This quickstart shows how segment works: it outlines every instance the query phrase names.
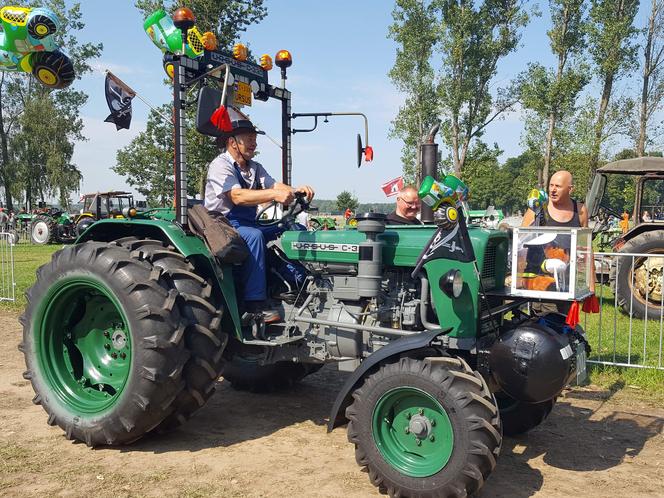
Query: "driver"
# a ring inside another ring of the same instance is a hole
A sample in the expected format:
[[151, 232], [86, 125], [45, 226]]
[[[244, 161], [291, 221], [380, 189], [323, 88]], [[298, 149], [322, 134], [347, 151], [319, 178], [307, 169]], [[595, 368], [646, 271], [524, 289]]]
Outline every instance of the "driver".
[[216, 211], [227, 217], [230, 222], [247, 244], [250, 255], [240, 267], [240, 279], [243, 283], [245, 310], [251, 313], [262, 313], [265, 324], [281, 320], [278, 310], [271, 308], [267, 300], [265, 262], [266, 242], [276, 238], [283, 229], [276, 226], [264, 227], [256, 223], [257, 205], [274, 201], [285, 205], [294, 201], [294, 192], [303, 192], [310, 202], [314, 195], [313, 189], [305, 185], [295, 189], [285, 184], [277, 182], [271, 177], [260, 163], [252, 160], [256, 152], [257, 134], [265, 134], [256, 128], [246, 115], [234, 109], [230, 109], [232, 130], [217, 139], [217, 144], [222, 152], [209, 164], [205, 193], [205, 207], [210, 211]]

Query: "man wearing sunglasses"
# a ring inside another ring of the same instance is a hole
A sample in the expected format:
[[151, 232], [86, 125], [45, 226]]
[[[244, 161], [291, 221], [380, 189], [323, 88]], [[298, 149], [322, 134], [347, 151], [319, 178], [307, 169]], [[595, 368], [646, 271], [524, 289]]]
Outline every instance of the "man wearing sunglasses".
[[388, 225], [421, 225], [422, 223], [417, 217], [420, 210], [420, 202], [417, 190], [412, 186], [406, 186], [401, 190], [397, 196], [396, 201], [395, 211], [389, 214], [386, 221]]

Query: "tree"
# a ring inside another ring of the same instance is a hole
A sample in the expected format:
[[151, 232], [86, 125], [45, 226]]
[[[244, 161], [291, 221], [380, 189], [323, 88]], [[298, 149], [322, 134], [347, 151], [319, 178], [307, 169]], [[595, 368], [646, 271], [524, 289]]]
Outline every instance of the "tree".
[[436, 40], [436, 18], [434, 5], [420, 0], [397, 0], [392, 15], [394, 22], [389, 28], [388, 35], [398, 43], [395, 63], [389, 74], [390, 79], [405, 96], [405, 100], [392, 124], [391, 137], [403, 139], [402, 160], [404, 174], [408, 181], [419, 184], [421, 172], [420, 147], [424, 136], [438, 120], [437, 101], [434, 72], [430, 60]]
[[454, 170], [457, 175], [461, 174], [471, 142], [474, 138], [480, 138], [488, 125], [514, 106], [517, 101], [515, 88], [498, 90], [495, 100], [490, 91], [490, 83], [496, 74], [498, 61], [516, 49], [520, 36], [520, 29], [528, 23], [528, 16], [519, 0], [484, 0], [478, 8], [474, 8], [472, 0], [448, 0], [441, 2], [441, 16], [442, 22], [439, 37], [441, 41], [442, 63], [441, 76], [438, 86], [441, 106], [444, 116], [443, 134], [452, 152]]
[[[201, 32], [211, 31], [216, 34], [219, 44], [219, 49], [229, 51], [241, 32], [245, 32], [248, 26], [261, 20], [267, 15], [267, 9], [263, 5], [263, 0], [190, 0], [185, 4], [195, 13], [197, 26]], [[188, 176], [188, 194], [193, 195], [204, 192], [208, 165], [219, 152], [213, 140], [198, 133], [193, 127], [189, 126], [186, 133], [186, 141]], [[153, 131], [140, 132], [134, 144], [117, 153], [119, 162], [121, 153], [127, 153], [121, 157], [145, 157], [148, 150], [162, 158], [169, 154], [171, 158], [167, 161], [172, 171], [173, 155], [172, 143], [165, 144], [161, 139], [161, 131], [157, 132], [157, 116], [153, 117]], [[146, 17], [158, 9], [162, 9], [171, 12], [182, 4], [178, 1], [148, 0], [136, 0], [135, 6]], [[135, 181], [140, 178], [145, 178], [144, 165], [139, 162], [125, 161], [116, 165], [117, 171], [127, 175]], [[162, 172], [159, 168], [149, 180], [158, 190], [149, 197], [153, 199], [164, 199], [161, 189], [164, 184]], [[186, 111], [186, 118], [191, 124], [194, 116], [194, 106], [189, 106]], [[172, 105], [163, 108], [163, 114], [172, 116]]]
[[594, 172], [598, 166], [607, 110], [610, 102], [614, 83], [629, 70], [634, 67], [637, 47], [632, 42], [638, 30], [632, 25], [639, 6], [639, 0], [592, 0], [591, 5], [588, 32], [589, 48], [602, 89], [594, 132], [594, 139], [590, 159], [590, 173]]
[[127, 183], [145, 196], [149, 206], [167, 206], [171, 204], [174, 193], [173, 164], [173, 133], [171, 123], [163, 120], [159, 113], [164, 114], [169, 112], [169, 106], [165, 105], [159, 109], [151, 111], [149, 115], [146, 130], [138, 135], [128, 146], [117, 153], [116, 165], [112, 168], [116, 173], [127, 176]]
[[358, 199], [349, 192], [347, 191], [343, 191], [337, 196], [336, 203], [337, 209], [343, 213], [347, 208], [354, 212], [357, 208], [359, 204]]
[[522, 90], [522, 102], [525, 108], [532, 110], [546, 120], [546, 131], [543, 150], [543, 167], [539, 172], [538, 183], [541, 187], [546, 183], [551, 165], [558, 121], [573, 110], [578, 95], [589, 80], [587, 68], [583, 64], [574, 65], [574, 58], [582, 52], [584, 39], [583, 0], [549, 0], [553, 27], [548, 32], [552, 51], [557, 58], [557, 67], [555, 71], [548, 70], [539, 64], [532, 64], [527, 71]]
[[[52, 91], [38, 83], [31, 77], [25, 74], [11, 74], [3, 72], [0, 76], [0, 180], [4, 186], [6, 202], [9, 209], [13, 208], [12, 198], [25, 191], [26, 202], [31, 203], [36, 195], [57, 195], [62, 205], [67, 205], [70, 193], [78, 188], [81, 176], [77, 168], [70, 163], [75, 141], [83, 140], [80, 110], [87, 100], [87, 95], [70, 87], [63, 90]], [[57, 43], [66, 48], [72, 61], [78, 78], [92, 70], [88, 60], [100, 56], [102, 44], [80, 43], [76, 36], [84, 27], [79, 2], [67, 9], [64, 0], [47, 0], [38, 2], [31, 2], [29, 6], [42, 6], [50, 8], [58, 15], [62, 25], [61, 31], [56, 34]], [[44, 147], [44, 142], [48, 142], [49, 156], [39, 149]], [[35, 170], [40, 171], [40, 177], [35, 177]]]
[[648, 126], [655, 112], [660, 109], [664, 98], [664, 14], [664, 0], [651, 0], [651, 8], [647, 27], [645, 31], [645, 42], [643, 54], [642, 85], [639, 115], [638, 137], [636, 141], [636, 151], [637, 157], [643, 157], [648, 141]]

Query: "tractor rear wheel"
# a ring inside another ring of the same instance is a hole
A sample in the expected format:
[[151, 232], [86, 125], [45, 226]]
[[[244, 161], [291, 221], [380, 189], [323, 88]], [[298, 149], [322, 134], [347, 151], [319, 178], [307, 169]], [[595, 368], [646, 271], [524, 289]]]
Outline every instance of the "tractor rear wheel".
[[500, 411], [503, 429], [503, 433], [508, 436], [514, 436], [526, 433], [544, 422], [551, 412], [556, 402], [556, 398], [539, 403], [528, 403], [516, 400], [503, 394], [498, 394], [496, 397]]
[[54, 242], [55, 238], [55, 222], [51, 217], [44, 215], [38, 215], [32, 220], [31, 227], [31, 239], [32, 243], [42, 245], [48, 244]]
[[496, 402], [482, 376], [471, 369], [466, 362], [459, 358], [437, 357], [424, 359], [402, 358], [397, 362], [384, 365], [365, 380], [361, 387], [353, 391], [353, 403], [346, 410], [349, 441], [355, 444], [356, 458], [359, 465], [367, 469], [371, 482], [383, 492], [402, 497], [464, 497], [478, 491], [495, 466], [502, 442], [500, 419]]
[[222, 367], [222, 355], [228, 340], [228, 334], [222, 330], [223, 309], [220, 296], [216, 295], [210, 282], [196, 273], [196, 268], [182, 255], [173, 248], [157, 240], [128, 237], [115, 242], [131, 252], [131, 256], [140, 261], [147, 261], [156, 269], [160, 270], [161, 275], [169, 289], [178, 293], [184, 327], [184, 347], [191, 355], [184, 366], [182, 376], [186, 386], [178, 395], [172, 405], [173, 411], [159, 426], [158, 430], [168, 430], [182, 424], [196, 411], [204, 405], [214, 392]]
[[644, 258], [634, 257], [632, 263], [632, 258], [627, 256], [618, 257], [611, 267], [611, 282], [612, 290], [616, 294], [618, 303], [627, 314], [642, 319], [647, 315], [649, 320], [660, 320], [662, 312], [661, 308], [664, 303], [664, 287], [663, 283], [664, 267], [664, 231], [657, 230], [642, 233], [627, 241], [621, 248], [619, 252], [637, 254], [651, 254], [651, 258]]
[[171, 288], [161, 271], [149, 262], [112, 243], [89, 242], [67, 247], [55, 253], [51, 262], [38, 269], [36, 283], [27, 292], [27, 308], [20, 320], [23, 325], [23, 341], [18, 348], [24, 353], [27, 369], [23, 376], [31, 382], [35, 392], [34, 403], [42, 406], [48, 414], [48, 424], [61, 426], [68, 438], [84, 442], [89, 446], [126, 444], [138, 439], [164, 421], [173, 411], [174, 404], [184, 387], [183, 370], [189, 356], [185, 343], [184, 308], [177, 291]]
[[264, 354], [262, 348], [253, 346], [239, 346], [232, 352], [227, 353], [227, 359], [224, 363], [222, 374], [223, 378], [229, 382], [236, 390], [244, 390], [256, 393], [264, 393], [288, 389], [307, 376], [314, 373], [322, 368], [323, 364], [311, 364], [288, 362], [284, 361], [260, 366], [258, 359]]

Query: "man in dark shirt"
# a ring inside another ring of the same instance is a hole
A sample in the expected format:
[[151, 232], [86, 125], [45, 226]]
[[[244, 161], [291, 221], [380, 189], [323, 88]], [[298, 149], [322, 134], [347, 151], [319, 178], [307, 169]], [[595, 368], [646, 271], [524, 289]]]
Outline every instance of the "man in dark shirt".
[[396, 207], [395, 211], [389, 214], [386, 221], [388, 225], [420, 225], [423, 223], [417, 218], [420, 208], [420, 202], [417, 190], [412, 186], [406, 186], [398, 193], [396, 201]]

